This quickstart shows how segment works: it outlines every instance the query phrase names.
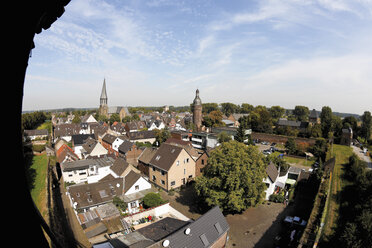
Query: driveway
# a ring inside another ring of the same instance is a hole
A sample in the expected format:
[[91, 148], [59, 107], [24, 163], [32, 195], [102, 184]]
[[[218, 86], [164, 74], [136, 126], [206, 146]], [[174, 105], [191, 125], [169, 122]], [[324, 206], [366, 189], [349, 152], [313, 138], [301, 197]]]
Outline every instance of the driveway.
[[370, 157], [366, 155], [364, 155], [363, 151], [358, 147], [353, 145], [351, 146], [353, 150], [353, 151], [359, 158], [360, 159], [363, 161], [367, 162], [368, 168], [372, 169], [372, 162]]

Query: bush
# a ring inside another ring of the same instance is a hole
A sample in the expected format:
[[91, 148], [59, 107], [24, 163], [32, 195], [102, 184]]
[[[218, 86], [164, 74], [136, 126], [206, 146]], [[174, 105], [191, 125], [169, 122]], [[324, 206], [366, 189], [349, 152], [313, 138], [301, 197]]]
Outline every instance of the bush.
[[285, 201], [285, 196], [281, 194], [273, 194], [269, 196], [269, 201], [279, 203], [277, 202], [282, 203]]
[[145, 208], [149, 208], [158, 206], [166, 202], [161, 197], [159, 193], [151, 193], [153, 192], [146, 194], [144, 198], [143, 197], [143, 201]]

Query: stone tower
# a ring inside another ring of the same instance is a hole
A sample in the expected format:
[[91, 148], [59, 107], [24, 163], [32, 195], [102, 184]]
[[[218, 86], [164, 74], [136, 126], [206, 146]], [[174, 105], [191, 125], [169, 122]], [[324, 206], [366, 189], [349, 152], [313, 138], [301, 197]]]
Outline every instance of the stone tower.
[[193, 122], [196, 127], [197, 131], [201, 131], [202, 119], [202, 104], [201, 100], [199, 96], [199, 91], [197, 88], [195, 98], [193, 102]]
[[106, 85], [105, 78], [103, 84], [103, 85], [101, 93], [100, 100], [99, 115], [109, 116], [108, 115], [108, 104], [107, 106], [108, 99], [106, 91]]

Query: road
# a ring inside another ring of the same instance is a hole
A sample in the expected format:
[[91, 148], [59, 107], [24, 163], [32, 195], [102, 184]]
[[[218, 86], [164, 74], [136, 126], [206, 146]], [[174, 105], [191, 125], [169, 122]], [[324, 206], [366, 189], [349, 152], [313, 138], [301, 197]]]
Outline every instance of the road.
[[354, 153], [363, 161], [367, 162], [368, 168], [372, 169], [372, 162], [370, 157], [365, 155], [364, 154], [360, 148], [356, 146], [352, 145], [351, 147], [352, 147]]

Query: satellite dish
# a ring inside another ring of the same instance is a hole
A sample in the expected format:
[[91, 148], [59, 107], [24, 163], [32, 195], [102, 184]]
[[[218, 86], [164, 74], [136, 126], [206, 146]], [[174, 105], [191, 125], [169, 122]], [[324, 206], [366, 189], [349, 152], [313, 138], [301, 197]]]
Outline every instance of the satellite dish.
[[164, 240], [162, 244], [163, 246], [164, 247], [168, 247], [170, 243], [169, 240]]
[[118, 182], [116, 186], [117, 186], [118, 189], [120, 186], [120, 184]]
[[187, 235], [189, 235], [191, 231], [191, 230], [192, 229], [189, 228], [185, 229], [184, 233]]

